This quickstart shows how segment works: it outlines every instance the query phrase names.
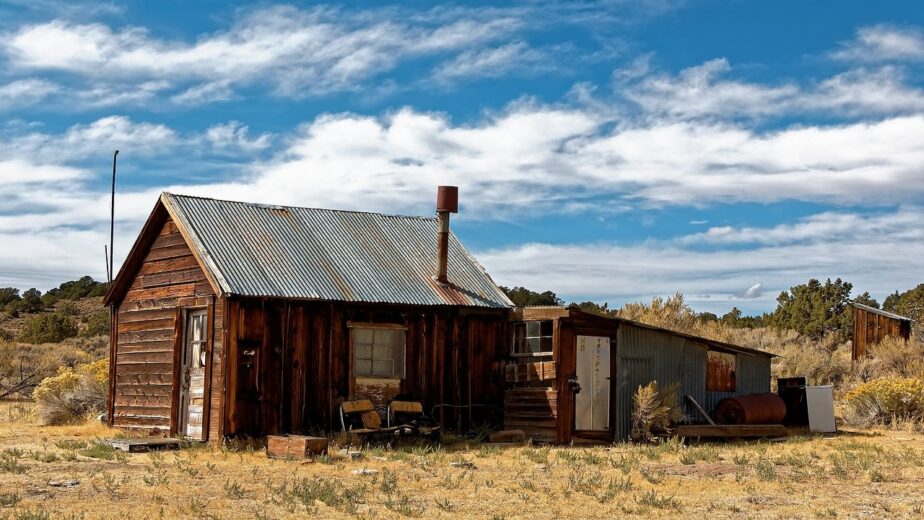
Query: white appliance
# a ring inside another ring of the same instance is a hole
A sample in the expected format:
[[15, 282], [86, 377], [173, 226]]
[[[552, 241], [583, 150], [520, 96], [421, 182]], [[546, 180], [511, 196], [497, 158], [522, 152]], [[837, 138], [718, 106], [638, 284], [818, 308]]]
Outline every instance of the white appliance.
[[837, 432], [834, 415], [834, 410], [833, 387], [829, 385], [827, 386], [805, 386], [806, 403], [808, 414], [810, 431], [818, 433], [833, 433]]

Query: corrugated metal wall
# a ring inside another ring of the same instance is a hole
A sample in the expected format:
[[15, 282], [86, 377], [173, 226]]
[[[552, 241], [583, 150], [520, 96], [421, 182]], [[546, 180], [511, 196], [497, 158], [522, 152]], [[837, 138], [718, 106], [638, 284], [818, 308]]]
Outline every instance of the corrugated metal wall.
[[721, 399], [738, 395], [746, 395], [756, 393], [765, 393], [770, 391], [770, 361], [767, 357], [742, 353], [738, 353], [736, 365], [736, 392], [706, 392], [705, 402], [700, 402], [707, 411], [711, 411]]
[[632, 399], [637, 387], [656, 380], [661, 389], [676, 382], [679, 386], [679, 396], [684, 413], [696, 421], [702, 420], [697, 411], [683, 399], [683, 395], [692, 395], [708, 412], [722, 397], [769, 391], [770, 375], [770, 357], [739, 353], [737, 357], [736, 392], [731, 393], [706, 392], [706, 361], [708, 348], [706, 344], [669, 333], [620, 323], [616, 348], [616, 391], [614, 396], [615, 438], [619, 440], [627, 438], [631, 429]]

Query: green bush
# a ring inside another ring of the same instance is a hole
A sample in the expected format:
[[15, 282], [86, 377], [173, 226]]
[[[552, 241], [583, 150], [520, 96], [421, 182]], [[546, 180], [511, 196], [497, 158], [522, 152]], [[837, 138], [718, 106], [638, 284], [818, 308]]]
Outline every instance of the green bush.
[[107, 336], [110, 332], [110, 320], [109, 311], [105, 310], [102, 310], [95, 313], [89, 317], [86, 328], [80, 333], [80, 337], [86, 338], [90, 338], [98, 336]]
[[77, 306], [72, 302], [67, 301], [60, 304], [56, 309], [56, 313], [66, 316], [79, 316], [80, 312]]
[[84, 276], [79, 279], [62, 283], [58, 288], [51, 289], [46, 293], [46, 297], [58, 300], [76, 300], [90, 296], [102, 296], [108, 288], [108, 284], [95, 281], [91, 276]]
[[917, 422], [924, 421], [924, 381], [914, 378], [883, 378], [862, 384], [846, 395], [845, 400], [849, 408], [850, 416], [853, 422], [865, 425], [874, 424], [883, 424], [892, 425], [907, 421]]
[[43, 343], [57, 343], [67, 338], [76, 336], [78, 332], [76, 325], [69, 317], [56, 313], [54, 314], [47, 314], [30, 317], [25, 323], [24, 327], [20, 335], [20, 341], [36, 344]]

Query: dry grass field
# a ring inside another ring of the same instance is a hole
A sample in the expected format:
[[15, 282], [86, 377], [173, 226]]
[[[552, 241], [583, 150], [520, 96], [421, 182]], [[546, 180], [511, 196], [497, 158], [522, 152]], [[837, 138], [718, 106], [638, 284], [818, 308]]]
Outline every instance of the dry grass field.
[[674, 440], [658, 446], [621, 445], [593, 447], [498, 446], [457, 441], [441, 447], [366, 448], [358, 461], [327, 456], [310, 462], [268, 459], [262, 451], [195, 446], [178, 451], [127, 455], [96, 443], [96, 439], [116, 437], [120, 432], [97, 425], [36, 427], [30, 404], [0, 403], [0, 519], [81, 518], [305, 518], [398, 518], [402, 517], [507, 519], [608, 518], [619, 516], [711, 518], [924, 518], [924, 434], [892, 431], [845, 432], [833, 438], [794, 437], [782, 442], [715, 443], [686, 446]]

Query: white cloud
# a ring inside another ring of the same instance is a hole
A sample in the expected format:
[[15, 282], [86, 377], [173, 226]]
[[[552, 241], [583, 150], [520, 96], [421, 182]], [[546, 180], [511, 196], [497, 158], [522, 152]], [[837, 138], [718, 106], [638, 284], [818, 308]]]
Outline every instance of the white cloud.
[[822, 113], [839, 117], [924, 112], [924, 90], [907, 85], [902, 69], [890, 66], [873, 69], [853, 69], [810, 85], [801, 85], [791, 82], [769, 85], [722, 78], [732, 69], [728, 61], [722, 57], [687, 69], [676, 75], [649, 72], [646, 63], [631, 66], [629, 71], [619, 71], [614, 75], [618, 90], [629, 100], [641, 108], [645, 117], [685, 119], [707, 117], [724, 118], [747, 117], [766, 117]]
[[108, 156], [116, 149], [123, 148], [142, 156], [150, 156], [164, 152], [178, 143], [176, 132], [164, 125], [148, 123], [137, 123], [124, 116], [108, 116], [87, 124], [73, 125], [61, 134], [51, 134], [35, 132], [10, 138], [6, 142], [0, 141], [0, 150], [4, 155], [25, 158], [36, 158], [45, 163], [59, 163], [78, 160], [93, 156]]
[[[919, 260], [924, 253], [924, 233], [917, 222], [907, 222], [892, 231], [900, 235], [916, 235], [918, 239], [911, 241], [896, 239], [875, 229], [856, 228], [852, 237], [820, 237], [810, 242], [760, 246], [747, 249], [735, 248], [706, 250], [684, 246], [687, 241], [651, 242], [642, 245], [586, 244], [565, 245], [534, 243], [474, 253], [498, 283], [522, 285], [540, 290], [552, 290], [561, 295], [576, 295], [618, 305], [626, 301], [646, 301], [655, 296], [666, 296], [678, 291], [687, 295], [697, 309], [724, 312], [734, 305], [742, 306], [740, 288], [749, 286], [748, 310], [765, 310], [771, 307], [776, 294], [810, 278], [840, 277], [854, 283], [856, 291], [869, 291], [879, 299], [897, 289], [904, 289], [918, 282], [921, 273]], [[759, 289], [752, 283], [755, 278], [763, 279]]]
[[[614, 206], [703, 205], [718, 202], [773, 202], [796, 200], [818, 203], [880, 205], [917, 202], [924, 194], [924, 116], [895, 117], [872, 123], [804, 126], [761, 132], [739, 125], [691, 121], [676, 123], [619, 124], [593, 111], [520, 104], [470, 125], [457, 125], [444, 115], [406, 109], [379, 117], [344, 114], [322, 115], [286, 139], [287, 147], [271, 160], [252, 164], [241, 178], [176, 188], [209, 196], [313, 206], [372, 209], [390, 212], [429, 212], [433, 186], [443, 183], [460, 185], [467, 217], [487, 219], [565, 211], [592, 211], [593, 198], [610, 197]], [[163, 125], [135, 122], [119, 115], [72, 127], [62, 134], [32, 133], [0, 144], [5, 155], [22, 158], [41, 157], [46, 164], [74, 160], [120, 148], [137, 156], [174, 156], [180, 151], [205, 141], [214, 152], [256, 154], [270, 146], [272, 135], [250, 136], [248, 127], [238, 122], [216, 125], [201, 134], [181, 135]]]
[[10, 190], [13, 185], [22, 189], [28, 189], [28, 185], [33, 184], [54, 183], [79, 179], [84, 176], [80, 170], [63, 166], [49, 165], [34, 165], [22, 159], [0, 160], [0, 186]]
[[195, 105], [216, 102], [229, 101], [235, 97], [230, 81], [225, 80], [220, 81], [208, 82], [195, 85], [178, 94], [172, 96], [171, 100], [178, 104], [184, 104]]
[[173, 96], [180, 103], [204, 102], [229, 99], [234, 87], [258, 83], [268, 85], [279, 94], [296, 97], [357, 88], [358, 84], [394, 67], [400, 62], [425, 57], [469, 51], [510, 37], [522, 22], [499, 11], [460, 10], [446, 14], [436, 10], [409, 20], [388, 11], [361, 11], [357, 13], [325, 8], [302, 10], [289, 7], [276, 6], [249, 11], [237, 20], [229, 29], [206, 35], [194, 42], [158, 39], [141, 27], [114, 28], [101, 24], [77, 24], [59, 20], [24, 27], [4, 38], [2, 51], [18, 70], [58, 70], [93, 79], [104, 69], [113, 82], [124, 85], [140, 82], [164, 81], [186, 85]]
[[59, 86], [49, 81], [38, 79], [24, 79], [11, 82], [4, 85], [0, 85], [0, 111], [29, 106], [38, 103], [59, 90]]
[[138, 82], [118, 83], [95, 83], [88, 85], [84, 88], [57, 97], [55, 107], [60, 110], [68, 110], [76, 107], [69, 105], [74, 103], [80, 108], [91, 108], [95, 109], [112, 107], [118, 109], [126, 106], [145, 105], [153, 101], [157, 96], [171, 88], [169, 81], [157, 80]]
[[631, 86], [625, 93], [626, 97], [641, 106], [647, 114], [686, 117], [709, 115], [735, 115], [758, 116], [779, 113], [781, 103], [789, 104], [800, 93], [796, 85], [767, 86], [735, 81], [719, 81], [719, 76], [732, 68], [726, 59], [721, 58], [705, 62], [701, 65], [683, 70], [677, 76], [663, 75], [641, 75], [648, 71], [640, 65], [633, 66], [630, 75], [620, 74], [616, 76], [619, 81], [635, 78], [642, 78], [640, 82]]
[[497, 77], [509, 75], [513, 72], [535, 72], [539, 70], [552, 68], [550, 57], [542, 51], [532, 48], [524, 42], [515, 42], [498, 47], [466, 51], [439, 66], [434, 73], [435, 79], [440, 82], [481, 77]]
[[712, 227], [705, 232], [689, 235], [681, 240], [687, 245], [733, 245], [738, 244], [761, 245], [772, 245], [793, 244], [824, 240], [840, 240], [849, 238], [861, 229], [863, 233], [887, 235], [895, 241], [916, 240], [924, 236], [914, 224], [924, 222], [924, 211], [915, 207], [908, 207], [894, 212], [865, 215], [841, 212], [824, 212], [807, 217], [794, 224], [783, 224], [770, 228], [734, 227], [730, 226]]
[[763, 283], [758, 283], [749, 287], [745, 290], [738, 294], [737, 296], [744, 299], [753, 299], [760, 298], [763, 293]]
[[924, 32], [918, 27], [903, 27], [882, 24], [859, 28], [855, 40], [842, 44], [840, 49], [832, 53], [833, 57], [840, 60], [868, 62], [889, 61], [915, 61], [924, 60]]
[[227, 123], [214, 125], [207, 129], [205, 133], [205, 139], [215, 148], [221, 150], [238, 150], [248, 152], [253, 152], [266, 149], [270, 144], [272, 137], [269, 133], [265, 133], [253, 138], [250, 137], [248, 126], [238, 121], [230, 121]]

